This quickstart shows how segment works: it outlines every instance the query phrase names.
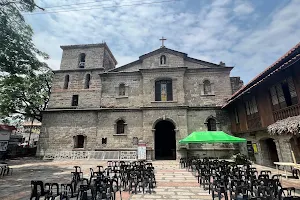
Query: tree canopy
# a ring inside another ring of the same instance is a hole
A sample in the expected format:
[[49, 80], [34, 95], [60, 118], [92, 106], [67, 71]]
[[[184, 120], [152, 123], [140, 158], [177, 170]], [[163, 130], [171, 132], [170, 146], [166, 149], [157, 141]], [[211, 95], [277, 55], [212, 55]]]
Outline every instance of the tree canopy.
[[16, 116], [20, 116], [33, 119], [42, 120], [42, 116], [41, 112], [47, 108], [51, 87], [52, 72], [48, 65], [37, 58], [47, 58], [48, 55], [38, 50], [34, 44], [32, 39], [33, 35], [33, 31], [30, 26], [26, 23], [24, 18], [20, 12], [31, 12], [38, 7], [33, 0], [26, 0], [14, 1], [0, 0], [0, 67], [0, 118]]

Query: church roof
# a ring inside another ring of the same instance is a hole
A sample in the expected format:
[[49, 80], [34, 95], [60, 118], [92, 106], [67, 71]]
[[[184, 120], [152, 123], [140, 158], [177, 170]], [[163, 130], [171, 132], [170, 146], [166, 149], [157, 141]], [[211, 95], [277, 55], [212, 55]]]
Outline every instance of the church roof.
[[[109, 71], [114, 72], [119, 71], [119, 70], [128, 68], [137, 64], [143, 63], [142, 62], [143, 60], [154, 55], [162, 53], [167, 53], [175, 55], [181, 57], [185, 60], [187, 61], [206, 65], [210, 67], [228, 67], [226, 66], [222, 66], [218, 64], [213, 63], [197, 59], [190, 57], [188, 57], [188, 54], [178, 51], [164, 47], [162, 47], [160, 48], [145, 54], [141, 55], [138, 60], [132, 62], [122, 66], [115, 68]], [[229, 67], [227, 68], [231, 68], [233, 67]]]

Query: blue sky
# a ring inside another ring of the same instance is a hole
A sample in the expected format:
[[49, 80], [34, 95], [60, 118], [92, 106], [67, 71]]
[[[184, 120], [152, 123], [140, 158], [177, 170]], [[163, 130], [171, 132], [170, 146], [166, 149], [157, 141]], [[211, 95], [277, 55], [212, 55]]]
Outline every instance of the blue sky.
[[[34, 42], [39, 49], [49, 54], [51, 58], [47, 61], [52, 69], [59, 69], [62, 51], [60, 45], [96, 43], [106, 42], [116, 58], [120, 66], [138, 59], [139, 56], [161, 47], [159, 39], [163, 36], [167, 39], [165, 46], [169, 48], [187, 53], [191, 57], [215, 63], [224, 62], [229, 66], [235, 67], [231, 74], [233, 76], [241, 76], [242, 80], [246, 83], [271, 64], [299, 42], [300, 30], [300, 0], [294, 0], [172, 0], [83, 0], [38, 0], [37, 5], [45, 7], [48, 12], [58, 12], [50, 14], [25, 14], [27, 22], [32, 26], [35, 33]], [[67, 9], [86, 9], [79, 11], [59, 12]], [[53, 7], [70, 4], [80, 4], [64, 7]], [[132, 4], [146, 3], [140, 6]]]

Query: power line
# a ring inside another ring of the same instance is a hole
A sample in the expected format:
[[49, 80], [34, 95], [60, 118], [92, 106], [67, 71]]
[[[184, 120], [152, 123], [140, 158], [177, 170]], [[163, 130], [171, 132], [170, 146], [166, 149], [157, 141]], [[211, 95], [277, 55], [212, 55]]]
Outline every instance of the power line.
[[42, 7], [46, 9], [53, 8], [61, 7], [70, 6], [76, 5], [89, 4], [98, 3], [107, 2], [111, 2], [111, 0], [103, 0], [101, 1], [93, 1], [80, 3], [70, 4], [64, 5], [60, 5], [48, 7]]
[[[106, 3], [104, 4], [91, 5], [80, 7], [76, 5], [85, 4], [90, 4], [88, 3], [82, 3], [78, 4], [69, 4], [73, 6], [69, 7], [63, 8], [65, 6], [59, 7], [61, 6], [57, 6], [57, 7], [52, 9], [51, 7], [49, 11], [48, 7], [46, 10], [46, 12], [59, 11], [66, 10], [77, 9], [94, 8], [98, 8], [100, 5], [100, 7], [107, 6], [113, 6], [113, 4]], [[143, 3], [140, 0], [138, 1], [133, 1], [123, 2], [126, 3]], [[101, 2], [92, 2], [95, 3], [103, 3]], [[102, 1], [104, 2], [108, 2], [108, 0], [106, 1]], [[114, 5], [117, 6], [117, 4]]]
[[100, 9], [111, 8], [122, 7], [135, 6], [144, 5], [157, 4], [161, 3], [174, 2], [179, 0], [166, 0], [164, 1], [155, 2], [143, 3], [130, 4], [124, 5], [109, 6], [105, 7], [101, 6], [102, 7], [94, 7], [83, 9], [75, 9], [63, 10], [44, 12], [39, 12], [27, 13], [23, 13], [23, 15], [32, 15], [41, 14], [58, 13], [64, 12], [77, 11], [89, 10]]

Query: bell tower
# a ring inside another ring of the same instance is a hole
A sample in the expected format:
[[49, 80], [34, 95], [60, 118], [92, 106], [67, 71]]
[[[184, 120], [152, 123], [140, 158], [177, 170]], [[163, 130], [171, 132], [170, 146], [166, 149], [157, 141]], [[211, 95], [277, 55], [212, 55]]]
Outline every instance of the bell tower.
[[92, 69], [98, 69], [102, 70], [107, 71], [114, 68], [117, 64], [117, 62], [112, 53], [108, 47], [106, 43], [102, 43], [98, 44], [75, 45], [61, 46], [61, 48], [63, 51], [61, 63], [60, 68], [62, 70], [71, 70]]

